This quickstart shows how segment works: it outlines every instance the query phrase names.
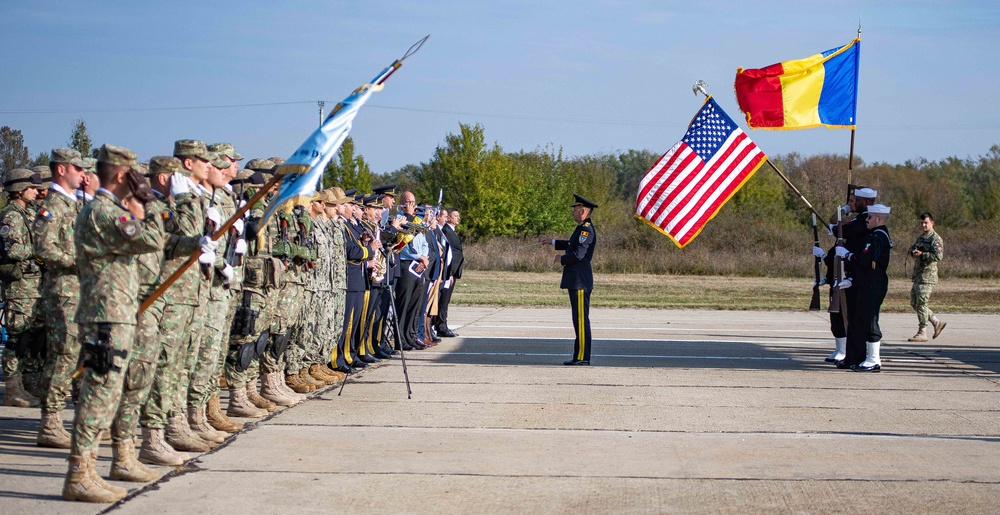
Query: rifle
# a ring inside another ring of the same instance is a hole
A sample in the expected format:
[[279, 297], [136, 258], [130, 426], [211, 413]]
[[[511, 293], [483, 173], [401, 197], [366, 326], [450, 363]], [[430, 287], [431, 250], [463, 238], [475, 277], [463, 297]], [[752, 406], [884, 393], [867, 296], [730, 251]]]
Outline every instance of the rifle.
[[[820, 280], [822, 268], [822, 259], [817, 256], [814, 263], [815, 280], [813, 288], [812, 297], [809, 308], [812, 312], [820, 309]], [[814, 238], [814, 245], [818, 247], [820, 244], [817, 226], [817, 219], [814, 212], [812, 215], [812, 227]]]
[[[844, 279], [844, 267], [843, 258], [834, 256], [834, 266], [835, 282], [831, 289], [831, 293], [830, 304], [828, 312], [833, 313], [840, 313], [846, 332], [848, 325], [848, 317], [846, 297], [846, 293], [838, 286]], [[838, 206], [837, 215], [837, 237], [836, 246], [842, 246], [845, 242], [843, 237], [842, 216], [842, 211], [840, 206]]]

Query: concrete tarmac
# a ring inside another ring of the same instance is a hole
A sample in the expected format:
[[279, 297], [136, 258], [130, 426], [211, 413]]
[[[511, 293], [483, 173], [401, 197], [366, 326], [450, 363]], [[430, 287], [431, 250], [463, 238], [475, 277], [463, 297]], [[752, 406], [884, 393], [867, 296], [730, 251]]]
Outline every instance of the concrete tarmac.
[[[0, 513], [17, 513], [316, 513], [1000, 513], [1000, 357], [997, 315], [941, 315], [949, 324], [940, 338], [922, 344], [904, 341], [915, 332], [915, 315], [883, 315], [882, 373], [840, 371], [822, 361], [832, 350], [827, 313], [604, 309], [592, 310], [594, 343], [591, 367], [562, 367], [572, 350], [570, 309], [455, 306], [450, 324], [461, 335], [428, 350], [406, 353], [413, 398], [408, 399], [398, 358], [352, 377], [339, 397], [336, 387], [318, 392], [308, 401], [251, 424], [216, 451], [199, 456], [152, 485], [115, 484], [132, 488], [130, 496], [114, 506], [62, 502], [59, 496], [66, 468], [65, 451], [34, 447], [38, 409], [0, 408]], [[111, 453], [105, 444], [97, 470], [106, 476]]]

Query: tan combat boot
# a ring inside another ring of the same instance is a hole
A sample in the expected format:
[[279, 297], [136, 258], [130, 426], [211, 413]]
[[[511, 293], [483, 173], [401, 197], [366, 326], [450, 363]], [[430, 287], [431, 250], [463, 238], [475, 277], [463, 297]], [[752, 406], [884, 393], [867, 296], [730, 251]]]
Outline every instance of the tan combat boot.
[[317, 364], [312, 364], [308, 369], [308, 374], [315, 379], [324, 383], [324, 385], [330, 385], [335, 384], [336, 380], [334, 376], [328, 374], [323, 371], [324, 368]]
[[251, 404], [260, 409], [264, 409], [269, 413], [273, 412], [277, 409], [277, 405], [270, 401], [260, 396], [257, 387], [257, 380], [247, 383], [245, 391], [247, 395], [247, 399]]
[[289, 397], [279, 386], [280, 378], [280, 372], [276, 373], [270, 373], [262, 376], [262, 386], [259, 394], [264, 398], [267, 399], [280, 406], [293, 406], [300, 401], [296, 398]]
[[247, 397], [247, 390], [244, 388], [231, 388], [229, 391], [229, 402], [226, 414], [230, 417], [259, 418], [266, 416], [269, 412], [265, 409], [258, 408], [251, 403]]
[[62, 494], [63, 499], [71, 501], [79, 501], [97, 503], [114, 503], [120, 498], [110, 491], [106, 490], [97, 482], [91, 476], [89, 465], [89, 455], [95, 451], [86, 451], [80, 456], [70, 455], [69, 460], [69, 468], [64, 483]]
[[294, 399], [297, 403], [306, 400], [307, 396], [296, 392], [288, 386], [283, 373], [279, 372], [274, 373], [277, 388], [285, 393], [287, 397]]
[[226, 377], [224, 373], [221, 373], [219, 377], [219, 387], [222, 388], [227, 388], [228, 390], [228, 383]]
[[198, 452], [203, 453], [211, 450], [209, 443], [203, 440], [193, 433], [184, 417], [180, 415], [168, 418], [167, 423], [167, 427], [164, 434], [166, 442], [170, 444], [173, 448], [181, 451]]
[[312, 373], [313, 367], [305, 367], [307, 368], [302, 368], [299, 372], [300, 379], [305, 381], [314, 383], [317, 389], [320, 389], [328, 385], [326, 380]]
[[21, 407], [35, 407], [39, 406], [39, 400], [23, 389], [22, 374], [9, 377], [5, 377], [4, 381], [6, 389], [4, 406]]
[[925, 342], [929, 340], [926, 333], [926, 329], [924, 326], [920, 326], [916, 334], [908, 339], [907, 341], [912, 342]]
[[221, 403], [220, 396], [217, 394], [209, 399], [206, 409], [206, 415], [208, 423], [216, 430], [231, 433], [236, 433], [243, 429], [243, 424], [232, 420], [225, 414], [221, 410]]
[[285, 384], [297, 393], [307, 393], [315, 390], [315, 387], [305, 383], [297, 374], [285, 376]]
[[946, 323], [940, 320], [935, 316], [930, 317], [930, 321], [934, 328], [934, 330], [932, 338], [937, 338], [941, 333], [945, 329]]
[[142, 428], [142, 442], [138, 458], [139, 461], [153, 465], [170, 466], [180, 466], [190, 457], [185, 453], [178, 453], [163, 440], [164, 430], [162, 429]]
[[346, 377], [346, 374], [335, 369], [331, 368], [329, 364], [320, 366], [324, 372], [335, 377], [338, 384], [342, 380]]
[[61, 417], [61, 413], [43, 413], [41, 417], [40, 425], [36, 441], [36, 445], [42, 447], [65, 449], [71, 448], [71, 434], [65, 430]]
[[220, 444], [224, 442], [227, 435], [229, 434], [217, 432], [207, 423], [206, 408], [204, 405], [199, 407], [188, 407], [188, 416], [189, 426], [193, 433], [203, 440], [210, 443]]
[[119, 497], [118, 499], [124, 498], [128, 493], [127, 489], [115, 486], [108, 483], [99, 475], [96, 468], [97, 456], [98, 454], [96, 449], [89, 454], [88, 459], [89, 467], [91, 476], [95, 482], [96, 482], [104, 489]]
[[161, 477], [160, 473], [143, 465], [137, 460], [134, 444], [134, 440], [130, 439], [125, 441], [114, 443], [112, 447], [113, 460], [111, 470], [109, 475], [110, 479], [123, 481], [136, 482], [149, 482], [157, 480]]

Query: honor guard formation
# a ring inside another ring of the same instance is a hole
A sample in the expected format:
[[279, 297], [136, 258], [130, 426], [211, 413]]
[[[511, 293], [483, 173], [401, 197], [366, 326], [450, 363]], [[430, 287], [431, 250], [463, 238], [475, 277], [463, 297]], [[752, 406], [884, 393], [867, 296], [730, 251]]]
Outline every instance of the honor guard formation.
[[[413, 193], [404, 192], [395, 216], [396, 188], [391, 184], [363, 193], [332, 186], [300, 201], [286, 203], [265, 220], [265, 210], [273, 195], [263, 197], [237, 218], [233, 217], [273, 176], [281, 158], [244, 160], [231, 144], [178, 140], [170, 156], [156, 156], [141, 164], [127, 148], [104, 144], [94, 160], [66, 147], [52, 150], [48, 167], [9, 170], [2, 179], [7, 202], [0, 215], [0, 278], [3, 300], [5, 406], [41, 409], [36, 445], [69, 450], [69, 466], [61, 496], [68, 500], [108, 503], [124, 498], [127, 490], [107, 483], [96, 469], [98, 445], [111, 441], [113, 458], [109, 479], [150, 483], [161, 474], [146, 465], [179, 466], [196, 453], [210, 451], [244, 426], [230, 417], [256, 418], [303, 401], [307, 392], [343, 381], [348, 374], [408, 350], [422, 350], [456, 334], [448, 328], [448, 306], [464, 265], [457, 210], [417, 203]], [[75, 403], [72, 431], [66, 431], [61, 415], [71, 397]], [[211, 237], [233, 219], [231, 227], [218, 241]], [[228, 389], [228, 405], [222, 406], [221, 389]]]

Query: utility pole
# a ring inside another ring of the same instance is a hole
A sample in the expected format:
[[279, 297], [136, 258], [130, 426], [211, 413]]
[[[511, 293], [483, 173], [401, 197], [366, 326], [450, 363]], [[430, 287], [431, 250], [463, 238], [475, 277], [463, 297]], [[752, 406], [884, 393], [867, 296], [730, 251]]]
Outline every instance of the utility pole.
[[322, 126], [324, 118], [324, 111], [325, 101], [321, 100], [318, 100], [317, 102], [319, 110], [319, 125]]

